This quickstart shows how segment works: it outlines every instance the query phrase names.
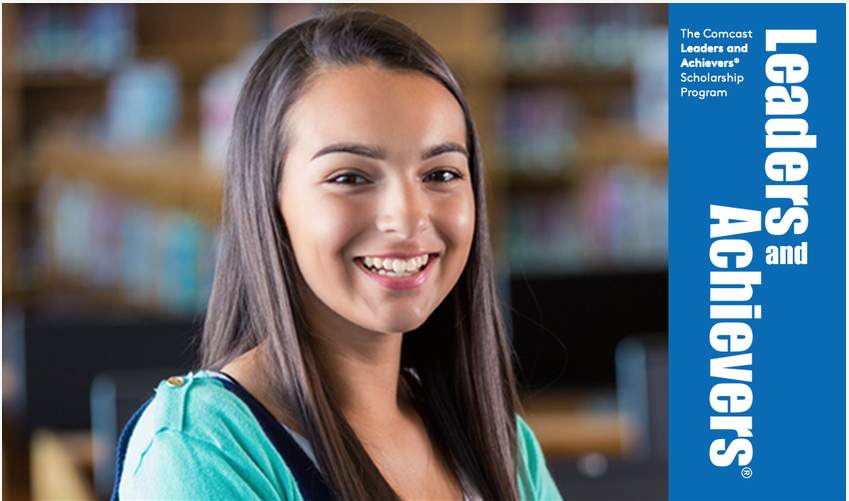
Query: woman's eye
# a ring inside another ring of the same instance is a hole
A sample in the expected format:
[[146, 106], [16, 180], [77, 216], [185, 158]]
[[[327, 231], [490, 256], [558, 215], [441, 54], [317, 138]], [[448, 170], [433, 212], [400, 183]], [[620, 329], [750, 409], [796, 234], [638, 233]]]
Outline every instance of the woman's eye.
[[427, 174], [424, 179], [425, 182], [431, 182], [446, 183], [458, 179], [462, 179], [462, 176], [458, 173], [454, 171], [450, 170], [438, 170]]
[[329, 180], [330, 183], [335, 184], [341, 184], [354, 185], [365, 184], [369, 182], [366, 178], [360, 175], [352, 173], [346, 173], [334, 177]]

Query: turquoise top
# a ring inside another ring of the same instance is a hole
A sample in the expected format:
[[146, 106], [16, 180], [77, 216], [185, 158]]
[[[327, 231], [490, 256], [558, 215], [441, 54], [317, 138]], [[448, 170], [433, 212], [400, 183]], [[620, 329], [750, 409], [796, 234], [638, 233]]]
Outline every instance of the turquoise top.
[[[252, 499], [297, 501], [303, 498], [289, 469], [245, 403], [207, 373], [200, 372], [162, 382], [156, 390], [156, 396], [138, 421], [129, 443], [119, 487], [119, 497], [123, 500], [143, 499], [148, 500], [241, 500]], [[532, 500], [562, 500], [547, 468], [539, 445], [527, 424], [519, 416], [517, 429], [520, 451], [523, 456]], [[526, 500], [522, 475], [519, 475], [520, 493]]]

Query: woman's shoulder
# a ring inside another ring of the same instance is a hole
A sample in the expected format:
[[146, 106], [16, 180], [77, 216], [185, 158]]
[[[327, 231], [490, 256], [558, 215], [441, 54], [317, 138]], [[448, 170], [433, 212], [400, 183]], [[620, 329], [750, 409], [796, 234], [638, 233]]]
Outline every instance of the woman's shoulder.
[[[523, 418], [517, 415], [517, 437], [525, 475], [519, 475], [520, 487], [520, 494], [529, 496], [528, 499], [539, 500], [563, 500], [548, 468], [540, 445], [531, 428]], [[525, 493], [522, 487], [527, 480], [530, 492]]]
[[121, 499], [186, 499], [190, 498], [219, 499], [274, 498], [295, 499], [299, 496], [290, 472], [277, 453], [247, 405], [208, 373], [200, 372], [169, 378], [158, 385], [155, 396], [146, 407], [133, 430], [125, 456], [119, 494]]
[[522, 416], [517, 415], [517, 437], [519, 444], [519, 450], [524, 459], [526, 468], [532, 471], [539, 470], [540, 462], [544, 468], [545, 460], [539, 443], [530, 427]]
[[161, 382], [155, 390], [155, 396], [148, 404], [137, 424], [134, 435], [153, 435], [162, 430], [168, 430], [194, 436], [198, 438], [209, 438], [208, 435], [224, 432], [230, 426], [242, 426], [251, 421], [252, 415], [247, 407], [208, 372], [203, 371], [179, 376], [173, 376]]

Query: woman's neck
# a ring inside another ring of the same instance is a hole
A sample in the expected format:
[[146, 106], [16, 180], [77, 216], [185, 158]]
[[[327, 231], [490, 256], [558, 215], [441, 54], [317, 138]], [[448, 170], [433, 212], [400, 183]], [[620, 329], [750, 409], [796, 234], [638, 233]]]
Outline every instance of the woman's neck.
[[[410, 409], [399, 397], [400, 363], [403, 334], [383, 334], [354, 329], [333, 328], [320, 320], [311, 324], [311, 335], [322, 375], [335, 400], [351, 426], [358, 430], [375, 429], [388, 425]], [[232, 376], [267, 407], [277, 419], [302, 434], [298, 421], [288, 410], [277, 405], [278, 399], [274, 398], [276, 390], [269, 385], [266, 350], [270, 348], [268, 342], [264, 342], [240, 356], [222, 368], [222, 372]]]
[[400, 362], [403, 333], [377, 333], [363, 329], [335, 315], [310, 315], [308, 311], [307, 317], [315, 350], [323, 376], [346, 419], [355, 429], [359, 428], [386, 425], [400, 416], [404, 406], [399, 397]]
[[[310, 335], [323, 379], [345, 418], [384, 477], [403, 499], [462, 499], [464, 493], [448, 459], [442, 456], [432, 442], [423, 421], [406, 397], [406, 393], [399, 391], [401, 352], [403, 333], [378, 333], [364, 330], [347, 322], [339, 322], [331, 316], [312, 318], [307, 314]], [[223, 369], [241, 381], [243, 377], [253, 387], [247, 388], [269, 408], [276, 417], [299, 433], [304, 434], [287, 410], [273, 406], [273, 392], [262, 368], [267, 359], [265, 351], [271, 347], [265, 343], [235, 360]]]

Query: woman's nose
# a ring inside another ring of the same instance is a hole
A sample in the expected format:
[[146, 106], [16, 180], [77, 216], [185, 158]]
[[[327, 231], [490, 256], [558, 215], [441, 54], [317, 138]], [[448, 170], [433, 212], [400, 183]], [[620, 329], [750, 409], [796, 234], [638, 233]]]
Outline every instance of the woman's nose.
[[427, 203], [424, 196], [413, 183], [404, 181], [393, 183], [386, 187], [381, 197], [380, 212], [377, 219], [377, 228], [383, 233], [396, 235], [402, 239], [411, 239], [428, 226]]

